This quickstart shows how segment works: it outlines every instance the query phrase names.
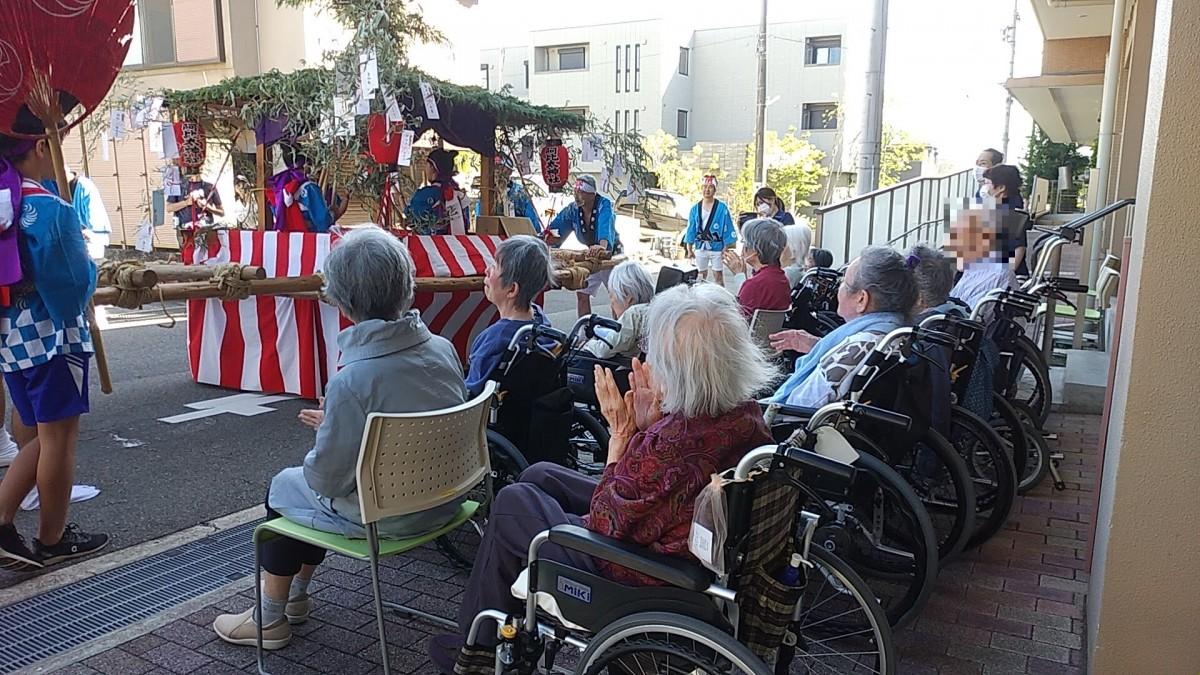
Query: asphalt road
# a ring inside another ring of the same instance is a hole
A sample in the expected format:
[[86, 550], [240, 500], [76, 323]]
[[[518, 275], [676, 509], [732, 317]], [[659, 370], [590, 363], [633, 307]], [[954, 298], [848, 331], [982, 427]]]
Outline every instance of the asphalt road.
[[[97, 486], [102, 493], [92, 500], [71, 505], [70, 519], [86, 530], [110, 533], [112, 551], [154, 539], [260, 503], [272, 476], [282, 468], [299, 464], [311, 446], [313, 432], [297, 423], [297, 412], [313, 403], [294, 399], [268, 404], [274, 411], [247, 418], [228, 413], [170, 425], [159, 419], [190, 412], [185, 405], [239, 393], [193, 382], [187, 362], [185, 321], [172, 328], [135, 324], [162, 315], [159, 309], [110, 316], [113, 326], [103, 333], [114, 389], [111, 395], [102, 394], [93, 368], [91, 388], [91, 413], [83, 418], [77, 457], [76, 483]], [[568, 329], [575, 317], [575, 294], [556, 290], [547, 294], [545, 310], [557, 327]], [[36, 511], [19, 513], [16, 524], [28, 538], [36, 533]], [[29, 576], [0, 571], [0, 588], [10, 587]], [[608, 302], [603, 293], [593, 302], [595, 311], [608, 313]], [[173, 313], [183, 317], [182, 305], [175, 305]]]

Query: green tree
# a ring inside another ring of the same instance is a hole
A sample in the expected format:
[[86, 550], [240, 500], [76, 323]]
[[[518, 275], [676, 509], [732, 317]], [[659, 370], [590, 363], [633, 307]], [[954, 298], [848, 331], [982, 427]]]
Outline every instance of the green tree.
[[[767, 171], [767, 185], [773, 188], [788, 207], [811, 205], [806, 199], [821, 187], [822, 180], [829, 172], [821, 163], [825, 154], [807, 141], [807, 135], [797, 135], [794, 126], [782, 137], [773, 131], [766, 132], [764, 146], [764, 161]], [[746, 164], [733, 183], [731, 189], [730, 200], [735, 211], [753, 211], [753, 196], [755, 189], [753, 144], [747, 148]]]
[[696, 146], [689, 152], [680, 153], [677, 138], [659, 129], [649, 136], [642, 138], [641, 143], [661, 189], [681, 194], [691, 200], [699, 200], [701, 196], [701, 183], [706, 168], [701, 166], [703, 152], [700, 146]]
[[886, 187], [895, 184], [900, 181], [900, 176], [911, 168], [913, 163], [921, 159], [925, 155], [926, 145], [918, 141], [904, 131], [885, 125], [883, 132], [883, 144], [879, 187]]
[[1040, 128], [1035, 125], [1029, 139], [1025, 161], [1020, 167], [1023, 179], [1023, 191], [1027, 197], [1035, 176], [1053, 181], [1058, 180], [1058, 169], [1062, 166], [1069, 167], [1074, 185], [1065, 189], [1078, 189], [1078, 176], [1089, 167], [1091, 160], [1079, 153], [1079, 145], [1074, 143], [1055, 143]]

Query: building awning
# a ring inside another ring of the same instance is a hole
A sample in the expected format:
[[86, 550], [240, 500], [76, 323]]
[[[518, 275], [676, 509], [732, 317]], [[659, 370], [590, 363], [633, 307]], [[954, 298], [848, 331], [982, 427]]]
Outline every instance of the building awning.
[[1008, 79], [1005, 86], [1012, 95], [1029, 113], [1035, 122], [1053, 142], [1072, 142], [1082, 144], [1090, 144], [1098, 138], [1104, 74], [1099, 73], [1064, 75], [1045, 75], [1036, 77]]

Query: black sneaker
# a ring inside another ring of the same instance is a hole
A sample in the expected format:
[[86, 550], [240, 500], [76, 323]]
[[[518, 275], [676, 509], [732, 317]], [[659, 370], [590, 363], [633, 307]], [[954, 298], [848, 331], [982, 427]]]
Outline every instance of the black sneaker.
[[0, 569], [13, 570], [31, 569], [44, 567], [44, 563], [40, 555], [28, 547], [25, 541], [13, 524], [0, 526]]
[[88, 555], [105, 547], [110, 539], [107, 534], [91, 534], [84, 532], [74, 523], [70, 523], [66, 527], [59, 542], [51, 546], [44, 545], [35, 538], [34, 543], [35, 552], [40, 558], [43, 565], [49, 565], [71, 559]]

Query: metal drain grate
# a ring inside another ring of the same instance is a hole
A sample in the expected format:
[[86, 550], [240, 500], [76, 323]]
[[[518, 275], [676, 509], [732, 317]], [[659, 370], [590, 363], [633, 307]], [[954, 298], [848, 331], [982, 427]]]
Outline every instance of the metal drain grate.
[[0, 609], [0, 673], [9, 673], [108, 634], [249, 575], [253, 570], [253, 551], [250, 545], [253, 529], [261, 520], [238, 526], [24, 600]]

